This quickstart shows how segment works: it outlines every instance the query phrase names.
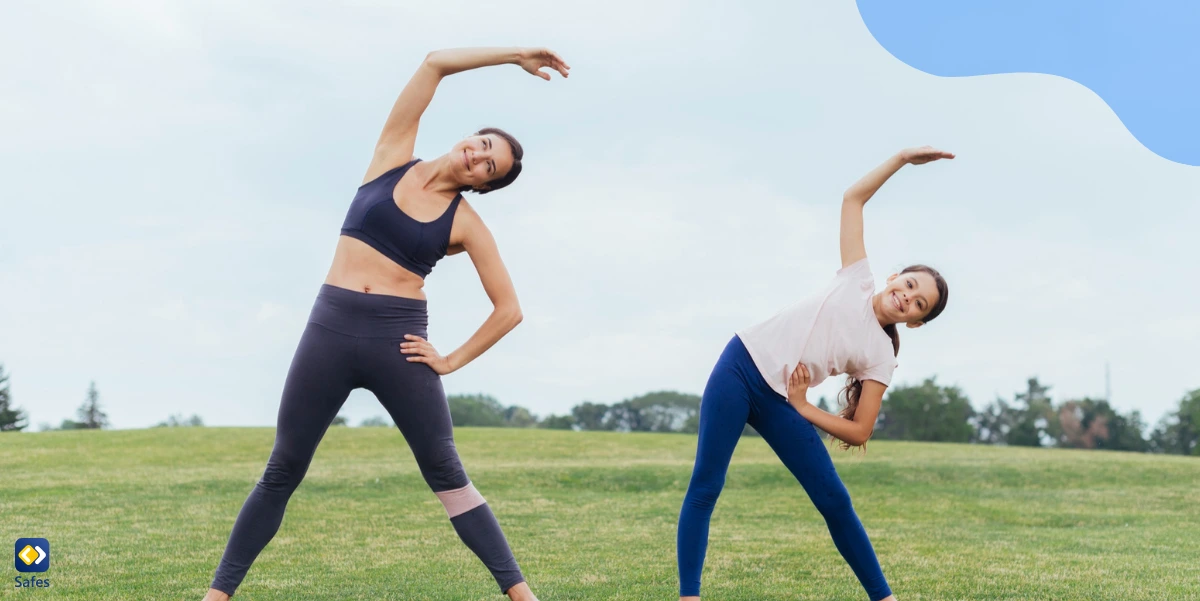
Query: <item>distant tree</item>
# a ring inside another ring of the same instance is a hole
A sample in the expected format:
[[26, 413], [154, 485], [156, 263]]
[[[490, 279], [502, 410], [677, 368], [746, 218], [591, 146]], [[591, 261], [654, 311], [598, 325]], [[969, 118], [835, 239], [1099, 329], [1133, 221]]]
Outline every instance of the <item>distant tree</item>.
[[699, 410], [695, 414], [689, 415], [680, 428], [678, 432], [690, 434], [697, 434], [699, 429]]
[[360, 427], [390, 427], [394, 425], [391, 421], [384, 417], [380, 416], [374, 416], [363, 420], [360, 424]]
[[78, 422], [68, 419], [63, 419], [59, 427], [54, 429], [61, 430], [66, 430], [89, 429], [86, 423]]
[[681, 432], [694, 418], [697, 426], [701, 396], [674, 391], [656, 391], [633, 398], [629, 402], [640, 410], [644, 431], [663, 432]]
[[1178, 408], [1162, 418], [1150, 437], [1149, 445], [1153, 452], [1186, 455], [1200, 455], [1200, 388], [1189, 392], [1180, 400]]
[[928, 441], [935, 442], [969, 442], [974, 432], [970, 421], [974, 413], [969, 401], [959, 388], [952, 386], [942, 387], [931, 377], [918, 386], [898, 386], [890, 390], [883, 400], [874, 436], [878, 439]]
[[504, 408], [493, 396], [482, 394], [475, 394], [471, 395], [451, 395], [447, 398], [454, 427], [471, 426], [497, 427], [505, 425]]
[[610, 406], [601, 429], [627, 432], [634, 431], [645, 431], [647, 428], [640, 408], [629, 401], [628, 399]]
[[1148, 452], [1151, 448], [1146, 436], [1147, 426], [1138, 410], [1133, 410], [1127, 415], [1123, 415], [1116, 411], [1108, 424], [1109, 436], [1107, 440], [1102, 442], [1098, 448], [1139, 452]]
[[645, 432], [678, 432], [683, 430], [685, 425], [690, 427], [689, 420], [699, 412], [700, 397], [673, 391], [657, 391], [622, 401], [611, 406], [606, 414], [603, 428], [609, 430]]
[[549, 429], [573, 430], [575, 426], [575, 419], [570, 415], [555, 415], [551, 414], [544, 419], [538, 424], [539, 427]]
[[1018, 418], [1018, 411], [1002, 399], [998, 398], [981, 410], [975, 413], [971, 423], [974, 428], [974, 436], [972, 441], [987, 444], [1002, 445], [1007, 444], [1009, 434]]
[[181, 414], [173, 414], [166, 420], [155, 425], [154, 427], [203, 427], [204, 425], [200, 416], [193, 414], [190, 418], [186, 418]]
[[343, 415], [337, 415], [331, 423], [331, 426], [348, 426], [349, 424], [348, 418]]
[[1143, 435], [1145, 428], [1139, 412], [1134, 411], [1128, 416], [1122, 415], [1106, 401], [1088, 398], [1065, 401], [1058, 407], [1059, 438], [1058, 445], [1065, 448], [1124, 450], [1142, 452], [1148, 450], [1149, 446]]
[[605, 420], [610, 408], [604, 404], [588, 402], [584, 402], [573, 407], [571, 413], [576, 425], [582, 430], [602, 430], [606, 429], [606, 423], [611, 423]]
[[[107, 416], [101, 409], [99, 399], [99, 394], [93, 381], [90, 385], [86, 399], [77, 412], [78, 421], [76, 423], [80, 429], [102, 429], [109, 425]], [[71, 429], [66, 427], [68, 420], [64, 420], [64, 425], [63, 429]]]
[[1007, 444], [1015, 446], [1050, 446], [1058, 439], [1059, 433], [1058, 417], [1047, 394], [1050, 388], [1039, 383], [1038, 378], [1034, 377], [1027, 380], [1027, 390], [1023, 393], [1017, 393], [1014, 398], [1018, 408], [1012, 426], [1007, 435]]
[[534, 427], [538, 425], [538, 420], [537, 416], [531, 413], [527, 408], [515, 405], [505, 408], [502, 412], [502, 416], [504, 421], [503, 426], [521, 428]]
[[1107, 439], [1110, 434], [1107, 427], [1112, 411], [1098, 411], [1094, 400], [1086, 398], [1078, 400], [1069, 400], [1060, 404], [1057, 411], [1059, 424], [1059, 437], [1056, 445], [1065, 448], [1090, 449], [1097, 448], [1099, 442]]
[[3, 365], [0, 365], [0, 432], [20, 431], [28, 426], [28, 418], [22, 410], [12, 405], [12, 401], [9, 383], [9, 375], [5, 373]]

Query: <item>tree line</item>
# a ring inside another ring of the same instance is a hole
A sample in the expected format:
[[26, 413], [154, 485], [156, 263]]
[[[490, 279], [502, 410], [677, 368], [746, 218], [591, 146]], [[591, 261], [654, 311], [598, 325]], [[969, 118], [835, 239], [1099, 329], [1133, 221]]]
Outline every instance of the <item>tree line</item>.
[[[1025, 390], [1014, 393], [1011, 401], [999, 397], [980, 410], [974, 409], [967, 396], [957, 386], [940, 386], [933, 376], [916, 385], [891, 386], [882, 403], [873, 438], [883, 440], [901, 440], [1083, 449], [1102, 449], [1200, 456], [1200, 389], [1189, 391], [1179, 400], [1178, 405], [1150, 429], [1137, 409], [1123, 414], [1106, 400], [1086, 397], [1053, 401], [1048, 394], [1051, 388], [1034, 377], [1027, 380]], [[454, 426], [531, 427], [592, 431], [697, 433], [699, 422], [700, 396], [672, 391], [657, 391], [609, 405], [587, 401], [577, 404], [568, 413], [538, 418], [521, 406], [505, 406], [489, 395], [451, 395], [448, 399]], [[822, 396], [815, 404], [827, 411], [832, 411], [829, 401]], [[756, 435], [748, 425], [743, 434]]]
[[[1178, 405], [1150, 429], [1137, 409], [1123, 414], [1105, 400], [1086, 397], [1053, 401], [1049, 394], [1051, 388], [1034, 377], [1027, 380], [1025, 389], [1014, 393], [1011, 401], [1000, 397], [977, 411], [966, 396], [957, 386], [941, 386], [932, 376], [919, 384], [891, 386], [882, 403], [873, 438], [880, 439], [1086, 449], [1102, 449], [1200, 456], [1200, 389], [1189, 391], [1179, 400]], [[538, 417], [522, 405], [504, 405], [488, 394], [448, 395], [448, 402], [453, 426], [539, 428], [586, 431], [697, 433], [699, 424], [700, 396], [673, 391], [655, 391], [611, 404], [583, 401], [566, 413]], [[101, 429], [109, 426], [108, 417], [102, 409], [96, 384], [92, 382], [74, 420], [64, 419], [58, 427], [43, 423], [41, 430]], [[13, 404], [8, 375], [0, 364], [0, 432], [24, 430], [29, 425], [25, 412]], [[196, 427], [205, 425], [199, 416], [172, 415], [155, 427]], [[387, 418], [373, 417], [360, 422], [360, 427], [393, 426]], [[346, 416], [338, 416], [333, 425], [350, 426]], [[822, 396], [816, 404], [830, 412], [830, 403]], [[745, 435], [756, 435], [747, 425]]]

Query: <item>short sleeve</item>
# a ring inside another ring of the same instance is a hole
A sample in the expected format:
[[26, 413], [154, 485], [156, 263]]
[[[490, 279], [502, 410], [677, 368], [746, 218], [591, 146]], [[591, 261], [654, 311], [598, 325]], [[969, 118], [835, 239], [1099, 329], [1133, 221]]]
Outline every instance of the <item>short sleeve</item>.
[[857, 288], [865, 292], [873, 292], [875, 285], [869, 264], [868, 259], [865, 257], [838, 270], [835, 278], [835, 282], [849, 283], [853, 285]]
[[894, 370], [897, 365], [896, 360], [892, 359], [891, 360], [872, 366], [856, 374], [852, 374], [858, 381], [870, 380], [874, 380], [879, 382], [886, 386], [890, 385], [890, 383]]

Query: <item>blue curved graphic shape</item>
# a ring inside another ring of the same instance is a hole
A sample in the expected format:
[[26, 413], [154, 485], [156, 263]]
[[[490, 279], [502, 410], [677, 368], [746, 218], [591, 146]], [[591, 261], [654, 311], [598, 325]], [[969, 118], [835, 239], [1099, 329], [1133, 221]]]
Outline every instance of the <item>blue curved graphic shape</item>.
[[880, 44], [896, 58], [924, 72], [947, 77], [1026, 72], [1050, 74], [1068, 78], [1088, 87], [1104, 100], [1138, 141], [1162, 158], [1189, 165], [1200, 165], [1200, 2], [1193, 0], [933, 0], [856, 0], [865, 25]]

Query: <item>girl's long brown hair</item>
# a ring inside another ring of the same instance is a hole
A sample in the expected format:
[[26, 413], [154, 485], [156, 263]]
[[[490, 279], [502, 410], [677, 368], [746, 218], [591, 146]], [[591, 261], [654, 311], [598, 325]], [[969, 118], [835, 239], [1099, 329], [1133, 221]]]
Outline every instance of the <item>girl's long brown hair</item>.
[[[948, 285], [938, 271], [925, 265], [918, 264], [907, 267], [899, 274], [918, 272], [923, 272], [932, 276], [935, 282], [938, 293], [938, 301], [922, 321], [927, 323], [937, 317], [945, 308], [948, 297]], [[839, 393], [839, 401], [844, 402], [845, 406], [837, 415], [848, 420], [853, 420], [858, 406], [862, 390], [862, 382], [848, 374], [846, 387]], [[895, 357], [899, 354], [900, 340], [896, 324], [889, 324], [883, 328], [891, 340]], [[854, 446], [841, 440], [839, 446], [845, 450]]]

